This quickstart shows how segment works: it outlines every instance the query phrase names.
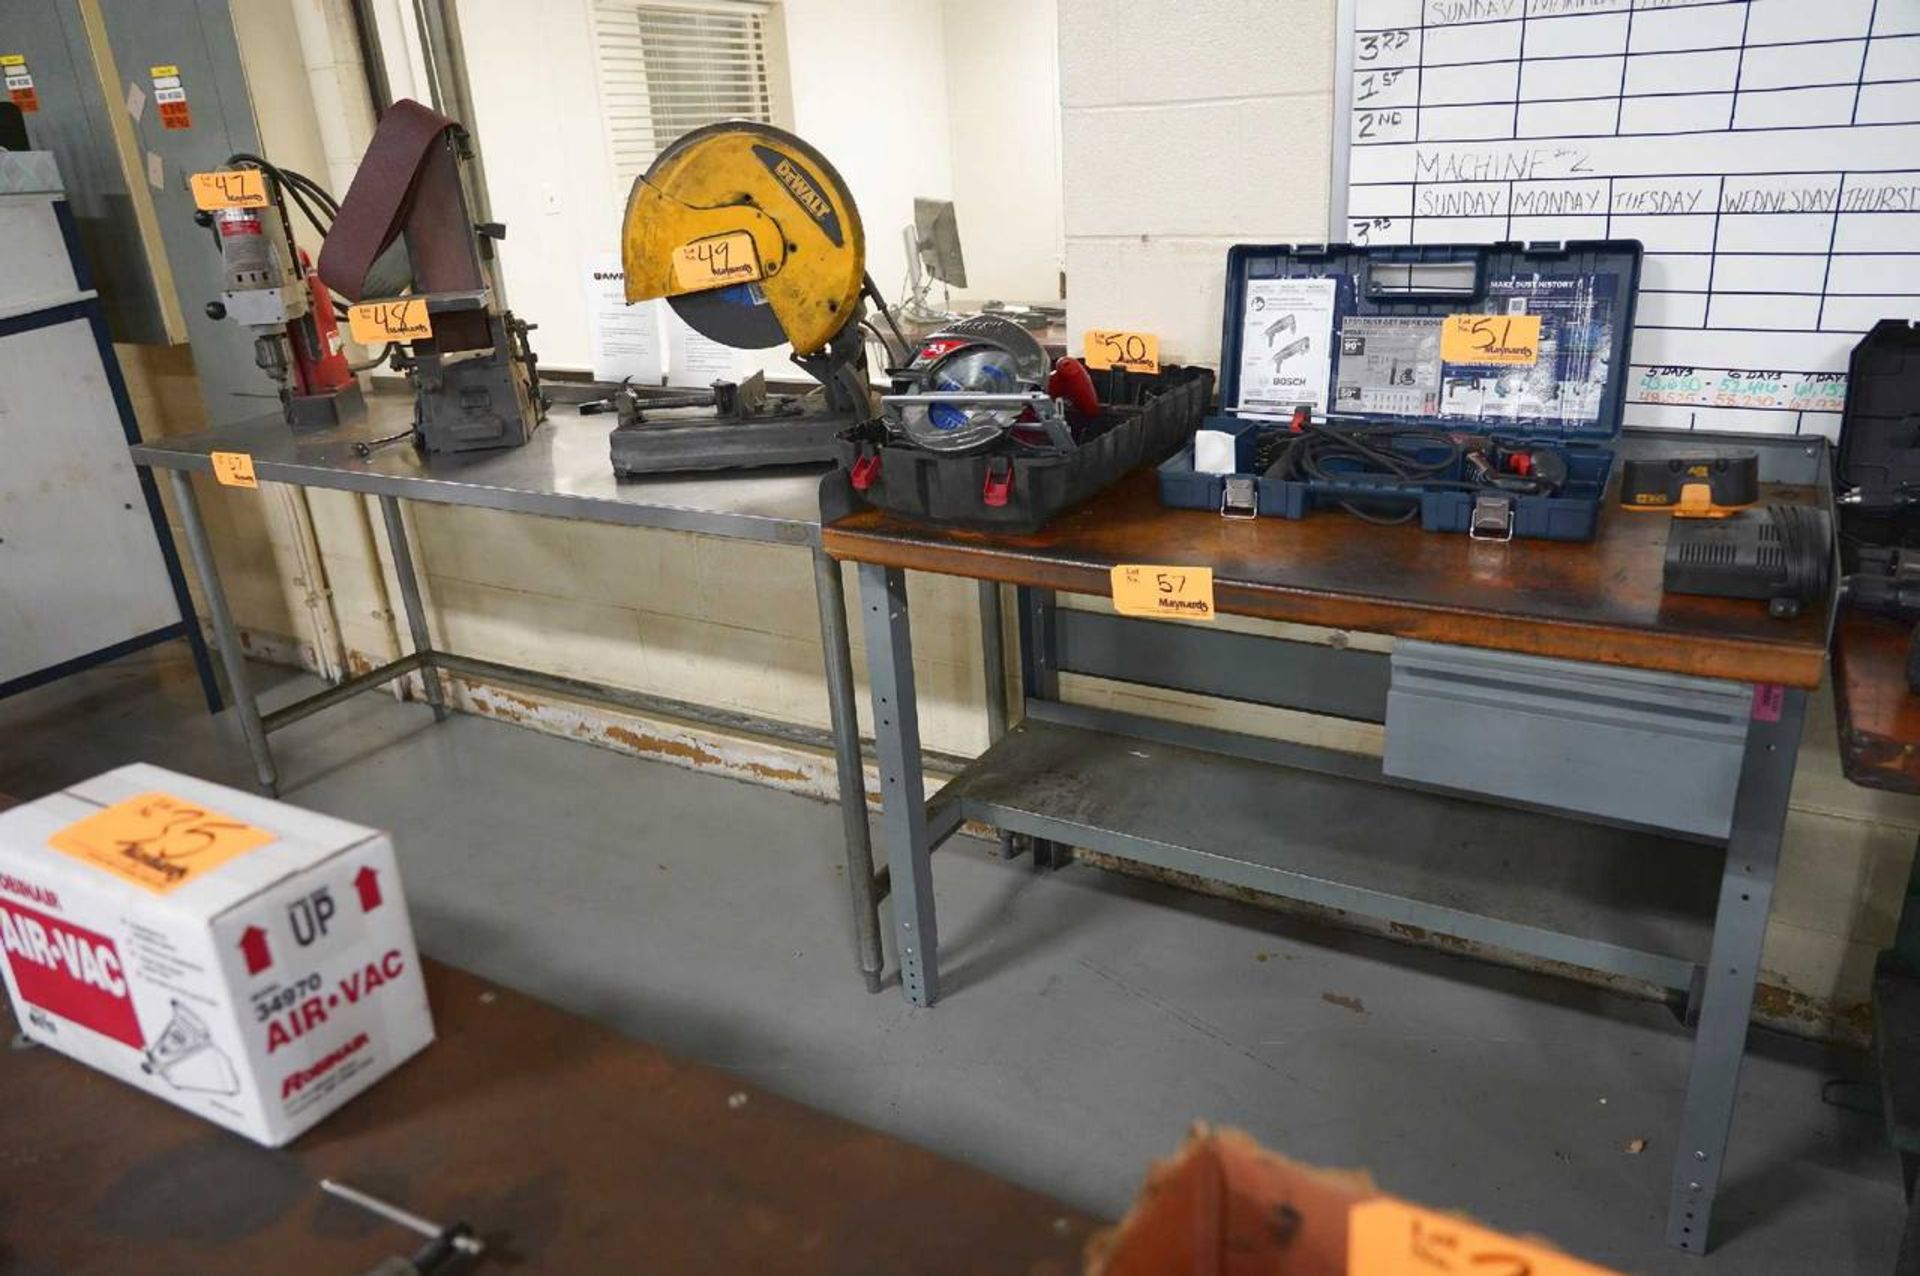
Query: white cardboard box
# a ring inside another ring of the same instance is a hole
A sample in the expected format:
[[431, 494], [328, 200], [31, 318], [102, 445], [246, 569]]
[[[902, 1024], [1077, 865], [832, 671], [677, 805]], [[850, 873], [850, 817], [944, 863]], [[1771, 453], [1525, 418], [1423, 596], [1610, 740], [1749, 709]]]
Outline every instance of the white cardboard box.
[[324, 1118], [432, 1041], [433, 1029], [391, 841], [387, 834], [140, 763], [0, 814], [0, 941], [7, 989], [23, 1031], [35, 1040], [261, 1143], [277, 1147]]

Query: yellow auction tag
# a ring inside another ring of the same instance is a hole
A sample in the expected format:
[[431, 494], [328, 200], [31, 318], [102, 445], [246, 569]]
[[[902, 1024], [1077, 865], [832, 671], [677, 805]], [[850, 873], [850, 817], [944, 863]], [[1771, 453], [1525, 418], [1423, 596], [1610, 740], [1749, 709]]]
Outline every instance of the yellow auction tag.
[[426, 340], [433, 335], [426, 299], [415, 297], [358, 303], [351, 306], [348, 313], [350, 333], [353, 339], [362, 345], [377, 346], [388, 342]]
[[756, 281], [762, 277], [762, 269], [754, 239], [748, 231], [734, 231], [693, 241], [675, 249], [672, 261], [675, 288], [680, 292], [700, 291], [738, 283]]
[[264, 174], [258, 169], [244, 168], [191, 174], [190, 184], [196, 207], [203, 210], [216, 210], [232, 208], [265, 208], [269, 202]]
[[215, 480], [219, 485], [246, 488], [257, 488], [258, 484], [250, 454], [238, 452], [213, 451], [209, 454]]
[[1090, 369], [1100, 370], [1116, 366], [1148, 373], [1156, 373], [1160, 370], [1158, 338], [1155, 334], [1128, 331], [1095, 329], [1086, 331], [1084, 339], [1085, 362]]
[[0, 67], [9, 66], [20, 66], [25, 65], [24, 55], [16, 54], [0, 54]]
[[177, 65], [168, 64], [150, 66], [150, 77], [154, 78], [177, 77], [180, 73]]
[[1123, 615], [1182, 618], [1211, 621], [1215, 618], [1212, 569], [1204, 567], [1121, 565], [1111, 568], [1111, 591], [1115, 610]]
[[1534, 1242], [1518, 1240], [1470, 1222], [1391, 1198], [1374, 1198], [1353, 1207], [1349, 1214], [1348, 1276], [1469, 1276], [1619, 1276], [1612, 1271], [1561, 1254]]
[[1528, 314], [1455, 314], [1447, 317], [1441, 331], [1441, 360], [1447, 363], [1475, 365], [1534, 365], [1539, 359], [1541, 316]]
[[158, 894], [167, 894], [228, 861], [277, 840], [277, 835], [188, 800], [161, 792], [148, 792], [109, 806], [52, 834], [50, 848], [100, 868]]

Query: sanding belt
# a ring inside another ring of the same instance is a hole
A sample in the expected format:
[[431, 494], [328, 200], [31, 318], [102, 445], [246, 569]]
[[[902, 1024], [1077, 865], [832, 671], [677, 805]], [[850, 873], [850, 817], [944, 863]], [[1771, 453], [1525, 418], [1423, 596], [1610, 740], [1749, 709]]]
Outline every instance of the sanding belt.
[[[487, 287], [479, 260], [476, 234], [467, 213], [456, 156], [445, 134], [458, 123], [411, 99], [401, 99], [384, 112], [323, 245], [316, 271], [327, 286], [354, 303], [363, 300], [376, 263], [401, 235], [411, 262], [413, 292], [420, 294], [471, 291]], [[441, 351], [471, 350], [492, 345], [485, 312], [444, 312], [433, 317], [434, 343]]]

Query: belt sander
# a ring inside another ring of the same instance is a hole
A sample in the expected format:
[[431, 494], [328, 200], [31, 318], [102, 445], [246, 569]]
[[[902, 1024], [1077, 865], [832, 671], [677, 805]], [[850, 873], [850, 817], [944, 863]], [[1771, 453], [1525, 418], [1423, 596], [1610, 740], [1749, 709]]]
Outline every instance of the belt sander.
[[694, 331], [729, 348], [762, 349], [790, 343], [794, 362], [820, 385], [805, 397], [769, 394], [758, 375], [743, 384], [716, 382], [711, 392], [654, 397], [626, 388], [598, 407], [620, 414], [609, 441], [613, 467], [620, 475], [829, 461], [836, 432], [872, 417], [862, 329], [869, 295], [886, 312], [865, 270], [865, 238], [860, 216], [844, 181], [827, 160], [803, 140], [769, 125], [735, 120], [694, 130], [669, 145], [633, 184], [622, 224], [622, 255], [628, 303], [663, 298]]
[[[429, 454], [523, 445], [544, 417], [546, 405], [527, 335], [532, 327], [499, 305], [493, 244], [506, 234], [498, 223], [476, 224], [471, 212], [469, 137], [457, 122], [413, 100], [400, 100], [384, 113], [323, 244], [317, 273], [330, 289], [352, 302], [382, 302], [370, 322], [406, 351], [395, 359], [415, 388], [414, 440]], [[409, 288], [414, 305], [400, 305], [400, 289]]]

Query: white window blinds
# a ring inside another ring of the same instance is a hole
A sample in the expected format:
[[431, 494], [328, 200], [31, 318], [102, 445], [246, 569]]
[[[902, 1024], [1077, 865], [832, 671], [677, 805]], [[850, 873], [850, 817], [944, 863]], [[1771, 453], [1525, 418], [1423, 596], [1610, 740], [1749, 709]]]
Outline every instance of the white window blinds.
[[602, 104], [617, 187], [622, 193], [667, 145], [689, 130], [731, 118], [772, 122], [767, 62], [765, 8], [741, 3], [647, 4], [624, 0], [597, 0], [594, 8]]

